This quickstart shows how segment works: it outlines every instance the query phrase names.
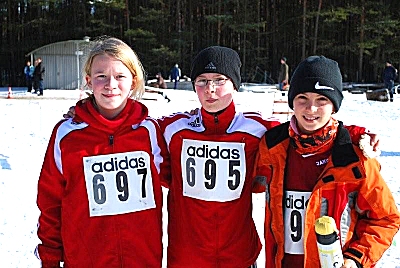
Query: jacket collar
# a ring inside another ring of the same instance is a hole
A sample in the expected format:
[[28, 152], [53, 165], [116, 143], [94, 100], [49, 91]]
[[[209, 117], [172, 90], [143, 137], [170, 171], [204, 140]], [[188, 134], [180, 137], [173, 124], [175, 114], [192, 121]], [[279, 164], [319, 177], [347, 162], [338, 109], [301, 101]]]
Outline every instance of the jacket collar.
[[93, 102], [89, 100], [84, 103], [80, 101], [75, 105], [76, 115], [73, 121], [79, 122], [83, 122], [87, 123], [93, 127], [100, 129], [107, 133], [112, 133], [118, 129], [123, 126], [131, 126], [139, 124], [148, 116], [148, 108], [139, 102], [132, 99], [128, 99], [127, 104], [118, 116], [112, 120], [107, 119], [100, 114], [94, 106]]
[[[360, 160], [358, 156], [353, 147], [351, 139], [350, 134], [347, 129], [343, 126], [343, 122], [339, 121], [338, 131], [334, 143], [332, 150], [332, 160], [333, 166], [339, 167], [343, 167]], [[269, 149], [270, 149], [281, 143], [283, 141], [289, 138], [289, 133], [288, 129], [289, 125], [289, 121], [282, 124], [267, 131], [264, 137], [267, 145]]]
[[228, 107], [222, 110], [215, 113], [211, 113], [207, 112], [204, 108], [201, 108], [201, 110], [202, 122], [207, 132], [211, 131], [216, 133], [217, 134], [221, 133], [225, 133], [233, 121], [236, 111], [234, 102], [232, 101], [228, 106]]
[[334, 166], [339, 167], [343, 167], [360, 160], [357, 154], [354, 149], [349, 132], [343, 125], [343, 122], [339, 121], [339, 124], [337, 136], [334, 141], [334, 145], [332, 149], [332, 161]]

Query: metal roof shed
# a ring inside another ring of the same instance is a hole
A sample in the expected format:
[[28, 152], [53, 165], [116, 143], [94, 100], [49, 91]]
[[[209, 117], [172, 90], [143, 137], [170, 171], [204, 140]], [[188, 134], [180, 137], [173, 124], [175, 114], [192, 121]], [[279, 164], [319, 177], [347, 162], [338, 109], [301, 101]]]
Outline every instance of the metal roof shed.
[[40, 57], [42, 58], [42, 62], [45, 68], [45, 75], [43, 83], [45, 89], [76, 89], [80, 88], [83, 82], [81, 75], [82, 75], [82, 67], [84, 63], [85, 56], [88, 53], [90, 41], [88, 36], [81, 40], [71, 40], [58, 42], [49, 44], [36, 49], [28, 53], [26, 56], [31, 58], [32, 64], [36, 58]]

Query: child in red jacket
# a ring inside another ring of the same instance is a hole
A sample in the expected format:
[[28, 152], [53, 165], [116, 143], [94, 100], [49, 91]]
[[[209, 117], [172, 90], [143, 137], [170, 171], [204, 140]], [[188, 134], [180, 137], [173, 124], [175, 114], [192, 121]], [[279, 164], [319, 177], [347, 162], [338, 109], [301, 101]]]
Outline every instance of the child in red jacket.
[[128, 45], [116, 38], [106, 38], [95, 43], [88, 56], [84, 68], [87, 87], [94, 93], [89, 101], [76, 106], [76, 118], [61, 121], [55, 126], [48, 145], [38, 184], [37, 204], [41, 213], [39, 218], [38, 235], [41, 241], [36, 252], [45, 268], [60, 267], [60, 263], [64, 262], [65, 267], [83, 267], [87, 268], [110, 267], [161, 267], [162, 259], [162, 195], [160, 177], [169, 172], [168, 155], [163, 137], [156, 121], [148, 117], [148, 109], [136, 100], [144, 93], [144, 76], [142, 66], [137, 56]]

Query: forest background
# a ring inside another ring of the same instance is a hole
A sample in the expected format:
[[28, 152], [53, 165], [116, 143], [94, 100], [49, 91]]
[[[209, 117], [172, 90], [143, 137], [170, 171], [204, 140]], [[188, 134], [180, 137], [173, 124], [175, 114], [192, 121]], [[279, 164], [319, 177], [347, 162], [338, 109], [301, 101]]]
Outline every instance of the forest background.
[[0, 86], [18, 86], [24, 84], [23, 68], [26, 62], [28, 53], [42, 46], [56, 42], [70, 40], [79, 40], [88, 35], [92, 40], [99, 36], [110, 35], [124, 40], [137, 52], [149, 77], [161, 71], [165, 78], [174, 64], [178, 63], [183, 75], [189, 75], [191, 59], [202, 49], [211, 45], [221, 45], [230, 47], [238, 51], [242, 61], [242, 74], [244, 82], [263, 82], [267, 80], [265, 74], [275, 80], [279, 71], [280, 57], [286, 56], [291, 72], [301, 60], [312, 54], [324, 55], [339, 61], [345, 81], [360, 82], [381, 82], [381, 74], [386, 60], [390, 59], [395, 67], [399, 70], [400, 58], [400, 1], [396, 0], [207, 0], [197, 0], [0, 0]]

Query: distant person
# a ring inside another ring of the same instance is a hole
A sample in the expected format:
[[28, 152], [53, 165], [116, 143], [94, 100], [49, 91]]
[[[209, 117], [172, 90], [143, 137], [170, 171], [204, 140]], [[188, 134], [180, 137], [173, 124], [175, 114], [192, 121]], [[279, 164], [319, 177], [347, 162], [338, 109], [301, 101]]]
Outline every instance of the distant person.
[[45, 68], [42, 62], [42, 60], [40, 57], [36, 59], [35, 64], [34, 72], [33, 73], [34, 87], [36, 91], [38, 96], [43, 96], [43, 92], [44, 88], [43, 82], [45, 73]]
[[116, 38], [108, 38], [96, 42], [90, 52], [84, 67], [86, 85], [94, 94], [84, 102], [77, 102], [75, 119], [61, 120], [54, 128], [48, 146], [39, 179], [37, 201], [40, 214], [38, 228], [38, 236], [41, 241], [36, 250], [44, 268], [59, 268], [62, 260], [65, 267], [103, 268], [116, 267], [162, 267], [162, 192], [160, 176], [168, 177], [169, 169], [168, 152], [157, 122], [148, 116], [148, 108], [138, 100], [144, 92], [144, 73], [143, 68], [136, 54], [127, 44]]
[[286, 89], [288, 84], [289, 78], [289, 68], [286, 62], [287, 61], [286, 57], [282, 57], [280, 61], [281, 65], [280, 64], [280, 69], [278, 77], [279, 86], [279, 90], [283, 91], [284, 90]]
[[34, 66], [30, 64], [32, 63], [29, 61], [27, 61], [25, 66], [24, 69], [25, 79], [27, 88], [27, 92], [31, 92], [33, 87], [33, 78]]
[[393, 67], [390, 61], [388, 61], [390, 60], [386, 61], [386, 65], [383, 72], [383, 79], [385, 88], [387, 88], [389, 92], [390, 98], [390, 102], [393, 102], [393, 94], [395, 94], [394, 81], [396, 79], [397, 75], [397, 69]]
[[[154, 82], [149, 83], [149, 87], [166, 89], [167, 87], [165, 81], [162, 76], [161, 73], [157, 73], [156, 76], [157, 80]], [[161, 95], [169, 102], [171, 101], [167, 95], [166, 96], [165, 92], [148, 88], [146, 88], [145, 92], [148, 93], [156, 93]]]
[[158, 88], [166, 89], [167, 87], [166, 83], [165, 82], [164, 78], [163, 78], [161, 73], [157, 73], [156, 76], [157, 79], [156, 84]]
[[174, 81], [174, 89], [177, 89], [177, 85], [181, 76], [181, 71], [178, 65], [179, 64], [175, 64], [171, 71], [171, 80]]

